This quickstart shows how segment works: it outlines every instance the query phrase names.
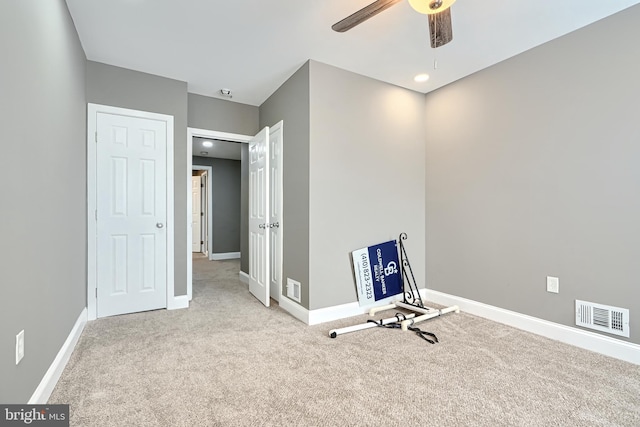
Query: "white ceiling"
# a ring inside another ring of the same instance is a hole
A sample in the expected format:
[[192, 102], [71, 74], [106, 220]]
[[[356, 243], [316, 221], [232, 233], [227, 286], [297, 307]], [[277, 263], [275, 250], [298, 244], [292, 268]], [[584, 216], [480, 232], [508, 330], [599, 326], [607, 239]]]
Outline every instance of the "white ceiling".
[[[224, 159], [236, 160], [241, 161], [241, 149], [242, 143], [209, 139], [197, 137], [192, 137], [192, 152], [193, 156], [208, 157], [212, 157]], [[208, 142], [211, 143], [211, 147], [204, 146], [203, 144]]]
[[[66, 0], [88, 59], [188, 82], [188, 92], [217, 97], [221, 88], [231, 88], [234, 101], [258, 106], [309, 58], [406, 88], [425, 93], [442, 86], [635, 4], [640, 0], [564, 0], [554, 1], [458, 0], [451, 8], [454, 40], [449, 44], [437, 49], [429, 48], [427, 18], [417, 13], [404, 1], [345, 33], [331, 31], [331, 25], [368, 4], [371, 0]], [[426, 72], [432, 77], [425, 83], [414, 83], [413, 76]]]

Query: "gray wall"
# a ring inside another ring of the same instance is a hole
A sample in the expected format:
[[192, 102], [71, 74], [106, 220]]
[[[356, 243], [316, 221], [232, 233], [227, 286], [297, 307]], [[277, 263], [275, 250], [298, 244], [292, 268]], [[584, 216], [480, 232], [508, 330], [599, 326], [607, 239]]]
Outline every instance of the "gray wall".
[[[396, 239], [401, 231], [409, 233], [408, 251], [416, 260], [424, 259], [424, 155], [424, 96], [419, 94], [310, 60], [278, 89], [260, 108], [260, 128], [284, 120], [284, 202], [283, 286], [287, 277], [300, 281], [302, 286], [302, 305], [311, 310], [358, 301], [349, 255], [352, 250], [387, 240]], [[413, 267], [419, 282], [424, 287], [424, 266], [419, 263]]]
[[407, 249], [418, 284], [424, 288], [425, 230], [425, 133], [424, 124], [425, 110], [424, 95], [394, 86], [311, 60], [310, 65], [310, 141], [309, 226], [310, 244], [309, 256], [310, 310], [358, 301], [350, 259], [350, 251], [388, 240], [397, 239], [400, 232], [408, 233]]
[[[640, 263], [638, 259], [640, 204], [640, 124], [638, 116], [640, 61], [640, 6], [636, 6], [427, 95], [426, 110], [427, 135], [426, 170], [426, 256], [429, 288], [566, 325], [574, 325], [574, 299], [581, 299], [630, 309], [632, 342], [640, 344]], [[546, 275], [560, 278], [560, 294], [546, 293]]]
[[188, 95], [188, 126], [196, 128], [254, 136], [258, 131], [258, 117], [259, 111], [258, 107], [250, 105], [238, 103], [226, 100], [190, 93]]
[[283, 216], [282, 221], [283, 231], [283, 294], [286, 294], [286, 278], [291, 278], [300, 282], [302, 295], [301, 303], [305, 308], [309, 308], [309, 166], [310, 120], [309, 63], [306, 63], [260, 106], [260, 128], [273, 125], [283, 119]]
[[[86, 154], [85, 57], [64, 0], [44, 1], [0, 1], [0, 55], [3, 59], [0, 69], [0, 105], [2, 153], [0, 157], [0, 173], [2, 208], [0, 231], [2, 238], [2, 257], [0, 272], [0, 403], [27, 403], [60, 349], [86, 304]], [[25, 356], [19, 365], [15, 366], [15, 335], [25, 329]]]
[[[256, 135], [259, 129], [258, 117], [259, 113], [259, 107], [188, 93], [188, 127], [246, 135]], [[241, 169], [241, 227], [240, 231], [241, 239], [241, 270], [247, 274], [249, 269], [248, 254], [248, 176], [247, 149], [245, 145], [242, 152]]]
[[174, 279], [175, 295], [184, 295], [187, 291], [186, 275], [187, 259], [187, 227], [186, 206], [189, 199], [187, 192], [187, 147], [186, 143], [187, 121], [187, 83], [91, 61], [87, 61], [86, 73], [87, 77], [86, 91], [87, 95], [87, 102], [125, 108], [171, 115], [174, 116], [174, 222], [175, 226]]
[[241, 161], [233, 160], [194, 156], [193, 165], [211, 166], [212, 170], [210, 190], [210, 195], [212, 202], [212, 250], [213, 254], [220, 253], [240, 252], [241, 202]]

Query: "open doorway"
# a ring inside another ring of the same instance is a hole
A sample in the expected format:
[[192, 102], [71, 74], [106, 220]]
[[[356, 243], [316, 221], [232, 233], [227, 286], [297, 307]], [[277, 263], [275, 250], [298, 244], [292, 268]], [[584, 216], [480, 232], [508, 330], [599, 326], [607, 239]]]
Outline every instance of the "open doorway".
[[[201, 149], [196, 145], [198, 151], [194, 151], [193, 140], [197, 138], [214, 142], [221, 141], [246, 144], [251, 138], [251, 136], [214, 131], [202, 129], [188, 128], [187, 149], [187, 163], [189, 194], [191, 194], [192, 176], [194, 167], [193, 158], [199, 154], [203, 157], [209, 157], [202, 154], [202, 151], [208, 151], [212, 146], [205, 149]], [[193, 231], [192, 227], [193, 211], [192, 201], [191, 198], [187, 204], [188, 229], [187, 234], [187, 293], [190, 300], [192, 299], [193, 265]], [[212, 220], [209, 230], [209, 259], [228, 259], [228, 257], [246, 256], [241, 247], [239, 255], [233, 252], [222, 252], [221, 255], [216, 255], [216, 238], [215, 227]], [[214, 189], [215, 183], [215, 166], [211, 166], [211, 172], [209, 175], [209, 183], [211, 188]], [[240, 279], [246, 282], [247, 275], [240, 271]], [[213, 219], [215, 209], [212, 205], [210, 212]], [[246, 235], [241, 232], [241, 244], [243, 239], [246, 239]], [[245, 221], [241, 219], [240, 224], [242, 225]], [[213, 197], [211, 197], [212, 204], [213, 206]]]
[[[241, 153], [242, 147], [240, 143], [221, 141], [215, 141], [216, 146], [223, 146], [226, 151], [235, 151], [231, 154], [219, 153], [227, 157], [220, 157], [214, 147], [193, 156], [193, 168], [203, 168], [207, 167], [211, 170], [209, 187], [205, 188], [207, 175], [202, 175], [203, 170], [197, 170], [193, 172], [197, 176], [192, 176], [192, 183], [199, 185], [192, 191], [193, 201], [193, 224], [192, 228], [194, 252], [203, 252], [202, 248], [207, 240], [202, 232], [207, 222], [199, 220], [204, 218], [206, 211], [201, 202], [207, 197], [211, 202], [210, 219], [209, 260], [237, 259], [241, 258], [242, 198], [242, 166]], [[199, 147], [203, 142], [198, 138], [194, 138], [194, 147]], [[201, 198], [197, 196], [200, 189]], [[204, 143], [212, 142], [204, 139]], [[201, 153], [208, 153], [207, 157]], [[200, 212], [201, 218], [197, 217]]]

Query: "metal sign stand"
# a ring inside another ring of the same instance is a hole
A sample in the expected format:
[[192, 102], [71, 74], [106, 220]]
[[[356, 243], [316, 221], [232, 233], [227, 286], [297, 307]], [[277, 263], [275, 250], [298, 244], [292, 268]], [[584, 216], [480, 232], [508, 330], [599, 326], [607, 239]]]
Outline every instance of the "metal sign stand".
[[369, 321], [363, 324], [331, 330], [328, 335], [332, 338], [335, 338], [339, 335], [371, 328], [378, 326], [384, 326], [399, 323], [402, 331], [413, 330], [413, 325], [444, 314], [452, 312], [459, 313], [459, 307], [456, 305], [441, 309], [425, 307], [419, 292], [411, 266], [403, 243], [407, 238], [407, 233], [401, 233], [398, 240], [399, 244], [401, 271], [401, 277], [403, 285], [403, 300], [392, 303], [384, 306], [374, 307], [369, 310], [369, 315], [373, 316], [377, 313], [395, 308], [400, 308], [414, 312], [409, 314], [397, 313], [394, 317], [383, 319], [379, 321]]

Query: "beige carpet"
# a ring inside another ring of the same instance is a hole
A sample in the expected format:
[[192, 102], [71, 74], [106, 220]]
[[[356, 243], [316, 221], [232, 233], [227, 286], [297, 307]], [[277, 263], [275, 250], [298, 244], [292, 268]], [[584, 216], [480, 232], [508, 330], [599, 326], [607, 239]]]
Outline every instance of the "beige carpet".
[[563, 344], [463, 313], [451, 314], [420, 324], [420, 328], [436, 333], [441, 343], [430, 345], [412, 333], [380, 328], [329, 338], [328, 330], [365, 321], [366, 316], [308, 327], [277, 307], [263, 308], [238, 279], [239, 264], [236, 260], [212, 262], [199, 258], [194, 261], [194, 297], [189, 310], [158, 311], [101, 319], [88, 324], [49, 402], [70, 404], [72, 426], [422, 426], [640, 426], [640, 367]]

